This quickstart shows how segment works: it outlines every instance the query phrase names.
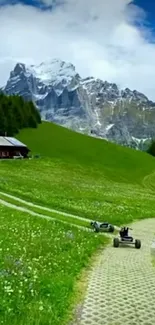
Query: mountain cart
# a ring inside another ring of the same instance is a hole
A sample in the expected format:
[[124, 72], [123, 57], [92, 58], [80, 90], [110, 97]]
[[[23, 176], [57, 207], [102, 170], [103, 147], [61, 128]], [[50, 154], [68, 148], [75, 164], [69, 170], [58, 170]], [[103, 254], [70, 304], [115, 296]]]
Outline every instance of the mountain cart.
[[108, 223], [109, 222], [102, 222], [94, 221], [90, 223], [91, 227], [93, 228], [94, 232], [112, 232], [110, 233], [114, 232], [115, 229], [113, 225]]
[[141, 241], [138, 239], [134, 239], [131, 235], [130, 237], [128, 233], [129, 229], [132, 230], [131, 228], [126, 227], [122, 227], [119, 233], [120, 237], [118, 238], [114, 238], [113, 241], [113, 246], [115, 247], [119, 247], [120, 244], [130, 245], [134, 245], [136, 249], [140, 249], [141, 247]]

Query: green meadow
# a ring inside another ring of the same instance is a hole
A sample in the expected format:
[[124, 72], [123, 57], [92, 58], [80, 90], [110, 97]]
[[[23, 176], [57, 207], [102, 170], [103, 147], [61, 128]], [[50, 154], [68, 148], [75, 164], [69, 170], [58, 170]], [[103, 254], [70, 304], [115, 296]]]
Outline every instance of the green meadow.
[[[78, 295], [75, 289], [75, 285], [80, 277], [82, 270], [89, 265], [92, 256], [99, 248], [103, 248], [107, 241], [106, 237], [79, 229], [77, 226], [89, 227], [89, 220], [108, 221], [116, 225], [126, 224], [139, 219], [155, 217], [155, 159], [146, 153], [113, 144], [106, 141], [86, 136], [44, 121], [37, 129], [24, 129], [16, 136], [31, 149], [32, 158], [27, 160], [0, 161], [0, 191], [16, 197], [10, 198], [0, 193], [0, 199], [17, 206], [29, 209], [34, 212], [48, 216], [49, 220], [0, 205], [0, 266], [0, 285], [1, 291], [0, 324], [25, 325], [51, 325], [67, 324]], [[64, 212], [74, 216], [64, 216]], [[39, 158], [34, 157], [39, 154]], [[76, 217], [85, 218], [83, 220]], [[19, 201], [18, 198], [25, 200]]]

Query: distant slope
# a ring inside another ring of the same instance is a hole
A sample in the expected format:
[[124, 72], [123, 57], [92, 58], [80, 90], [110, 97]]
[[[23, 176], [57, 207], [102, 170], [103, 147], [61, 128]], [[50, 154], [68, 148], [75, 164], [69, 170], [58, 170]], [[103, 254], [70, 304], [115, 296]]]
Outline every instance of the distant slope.
[[25, 129], [21, 131], [17, 138], [26, 143], [33, 153], [38, 153], [42, 156], [61, 160], [62, 162], [75, 163], [79, 164], [93, 170], [103, 171], [103, 174], [111, 180], [135, 183], [141, 183], [144, 176], [152, 172], [155, 168], [155, 159], [148, 155], [148, 154], [124, 147], [102, 140], [77, 133], [52, 123], [44, 122], [36, 129]]

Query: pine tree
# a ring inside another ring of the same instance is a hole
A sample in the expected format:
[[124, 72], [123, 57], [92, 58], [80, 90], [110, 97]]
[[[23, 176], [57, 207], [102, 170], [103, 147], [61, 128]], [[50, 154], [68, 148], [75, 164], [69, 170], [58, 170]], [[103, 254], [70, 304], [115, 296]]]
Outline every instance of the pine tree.
[[41, 123], [41, 120], [40, 113], [32, 102], [25, 102], [22, 97], [15, 95], [11, 96], [7, 96], [2, 93], [0, 93], [0, 136], [4, 136], [7, 131], [7, 135], [12, 136], [19, 132], [20, 129], [28, 127], [35, 128], [36, 128], [39, 123]]
[[147, 151], [147, 153], [155, 157], [155, 141], [153, 138], [151, 142], [151, 143]]
[[3, 109], [1, 105], [1, 102], [0, 104], [0, 136], [4, 136], [7, 129], [7, 122]]

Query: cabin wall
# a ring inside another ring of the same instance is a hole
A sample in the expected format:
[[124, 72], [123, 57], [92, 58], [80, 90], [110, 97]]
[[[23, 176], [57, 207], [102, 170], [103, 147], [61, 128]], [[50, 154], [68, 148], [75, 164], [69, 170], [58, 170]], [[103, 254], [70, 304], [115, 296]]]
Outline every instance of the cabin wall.
[[22, 148], [18, 147], [0, 147], [0, 159], [10, 159], [14, 157], [12, 156], [16, 156], [20, 154], [19, 153], [23, 156], [25, 157], [23, 158], [27, 158], [28, 153], [28, 149], [24, 147], [25, 148], [21, 147]]

